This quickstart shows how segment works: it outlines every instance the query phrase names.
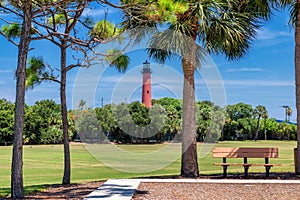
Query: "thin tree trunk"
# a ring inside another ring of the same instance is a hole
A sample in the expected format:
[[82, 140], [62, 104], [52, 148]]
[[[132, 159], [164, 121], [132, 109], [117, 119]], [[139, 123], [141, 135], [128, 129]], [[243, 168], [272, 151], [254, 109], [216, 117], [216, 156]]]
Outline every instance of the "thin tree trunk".
[[266, 122], [267, 118], [264, 118], [264, 134], [265, 140], [267, 140], [266, 127]]
[[296, 23], [295, 34], [295, 44], [296, 42], [295, 51], [295, 70], [296, 90], [296, 99], [297, 119], [297, 149], [298, 149], [297, 153], [297, 157], [295, 165], [296, 165], [295, 169], [295, 173], [298, 174], [300, 174], [300, 14], [299, 10], [300, 6], [300, 0], [298, 0], [298, 11]]
[[24, 117], [25, 92], [26, 68], [27, 57], [30, 41], [31, 17], [32, 19], [31, 10], [31, 0], [28, 0], [24, 5], [23, 11], [24, 11], [23, 21], [20, 42], [18, 49], [18, 63], [16, 75], [17, 76], [16, 91], [15, 111], [14, 124], [14, 134], [13, 151], [12, 160], [11, 183], [11, 195], [13, 199], [19, 199], [24, 197], [23, 184], [23, 153], [22, 148], [23, 139]]
[[70, 154], [69, 142], [68, 125], [67, 109], [66, 98], [66, 76], [67, 72], [66, 67], [66, 42], [63, 41], [61, 47], [61, 82], [60, 89], [61, 107], [62, 119], [63, 133], [64, 153], [64, 173], [63, 177], [62, 184], [70, 184], [71, 167]]
[[261, 116], [259, 114], [258, 119], [256, 130], [255, 136], [254, 140], [257, 141], [258, 137], [259, 129], [260, 124], [260, 120]]
[[196, 134], [195, 111], [195, 95], [194, 78], [195, 66], [186, 59], [182, 59], [182, 63], [184, 74], [184, 79], [183, 100], [183, 104], [182, 139], [182, 150], [181, 173], [181, 177], [198, 177], [199, 175], [197, 156], [197, 147]]

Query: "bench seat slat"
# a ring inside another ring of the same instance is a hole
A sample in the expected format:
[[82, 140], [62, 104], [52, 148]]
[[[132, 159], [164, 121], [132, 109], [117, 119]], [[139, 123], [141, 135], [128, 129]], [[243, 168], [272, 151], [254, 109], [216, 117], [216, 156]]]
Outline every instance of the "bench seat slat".
[[[221, 166], [225, 165], [230, 166], [242, 166], [245, 164], [241, 163], [214, 163], [213, 165], [217, 166]], [[250, 164], [252, 166], [283, 166], [280, 164], [261, 164], [247, 163]]]
[[213, 157], [216, 158], [245, 158], [243, 157], [252, 158], [278, 158], [278, 148], [214, 148], [213, 151]]

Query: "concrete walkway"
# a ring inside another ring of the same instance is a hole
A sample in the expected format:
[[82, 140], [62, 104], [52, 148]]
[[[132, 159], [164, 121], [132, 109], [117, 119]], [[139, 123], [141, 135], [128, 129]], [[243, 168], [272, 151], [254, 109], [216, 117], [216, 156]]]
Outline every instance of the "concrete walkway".
[[141, 182], [164, 182], [168, 183], [172, 182], [181, 183], [214, 183], [235, 184], [233, 183], [240, 184], [252, 184], [256, 183], [267, 184], [300, 184], [300, 180], [279, 180], [273, 179], [259, 180], [251, 179], [247, 180], [247, 179], [243, 180], [237, 179], [110, 179], [103, 184], [97, 189], [90, 194], [88, 196], [85, 200], [95, 200], [99, 199], [110, 200], [130, 200]]
[[111, 179], [109, 180], [108, 180], [98, 188], [94, 191], [88, 195], [89, 196], [83, 200], [95, 200], [99, 199], [110, 200], [130, 200], [141, 182], [137, 179]]

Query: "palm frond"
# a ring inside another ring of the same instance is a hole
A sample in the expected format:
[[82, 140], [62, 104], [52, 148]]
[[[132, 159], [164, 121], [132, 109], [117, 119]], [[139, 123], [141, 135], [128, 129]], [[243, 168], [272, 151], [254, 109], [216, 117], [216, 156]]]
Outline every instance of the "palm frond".
[[51, 76], [46, 70], [46, 65], [42, 57], [33, 57], [29, 58], [26, 70], [26, 84], [25, 82], [26, 89], [33, 89], [35, 85], [37, 85], [41, 83], [44, 78], [48, 78]]
[[101, 40], [105, 40], [109, 38], [111, 38], [117, 35], [121, 32], [121, 29], [119, 28], [113, 23], [109, 21], [105, 20], [100, 20], [102, 21], [97, 22], [94, 27], [90, 32], [89, 34], [91, 37], [95, 37], [101, 41]]
[[249, 2], [244, 9], [243, 9], [238, 12], [246, 12], [251, 13], [256, 17], [264, 19], [262, 20], [266, 20], [270, 19], [272, 12], [272, 8], [277, 8], [281, 6], [278, 3], [278, 1], [268, 0], [251, 0], [253, 1], [249, 1]]
[[27, 71], [31, 73], [36, 73], [40, 72], [45, 69], [45, 63], [42, 57], [32, 57], [28, 60], [28, 64]]
[[[160, 24], [167, 30], [157, 34], [150, 39], [148, 52], [152, 58], [159, 60], [160, 56], [163, 62], [173, 54], [181, 56], [186, 55], [190, 52], [194, 52], [192, 43], [185, 38], [189, 38], [192, 42], [196, 37], [202, 46], [211, 53], [224, 53], [230, 59], [236, 59], [242, 57], [248, 50], [252, 42], [256, 35], [256, 31], [261, 25], [262, 20], [269, 19], [272, 13], [272, 9], [289, 3], [293, 0], [235, 0], [213, 0], [191, 1], [182, 1], [178, 0], [168, 1], [164, 0], [150, 1], [146, 1], [131, 0], [126, 2], [133, 2], [139, 5], [133, 13], [126, 13], [125, 16], [128, 27], [133, 28], [150, 25], [155, 27]], [[204, 54], [202, 48], [200, 51], [196, 52], [198, 61]], [[140, 34], [139, 39], [146, 35], [146, 33]], [[143, 7], [145, 9], [143, 13], [139, 9]]]
[[157, 62], [160, 63], [165, 63], [167, 59], [169, 59], [173, 56], [171, 55], [176, 56], [174, 55], [169, 51], [161, 49], [153, 48], [147, 48], [146, 50], [150, 58], [151, 58]]
[[292, 4], [291, 2], [289, 9], [290, 13], [289, 25], [290, 24], [294, 27], [295, 27], [297, 19], [298, 14], [299, 6], [297, 2], [297, 1], [294, 0]]
[[118, 71], [119, 72], [124, 73], [127, 69], [130, 62], [130, 58], [128, 56], [124, 55], [121, 55], [119, 56], [112, 62], [110, 66], [111, 66], [115, 67]]
[[199, 46], [197, 46], [194, 39], [183, 34], [182, 34], [180, 30], [179, 30], [168, 29], [164, 31], [154, 35], [153, 36], [149, 41], [149, 48], [147, 48], [147, 51], [150, 57], [157, 61], [161, 63], [163, 63], [168, 59], [172, 57], [177, 57], [180, 59], [184, 57], [186, 57], [192, 54], [195, 54], [197, 62], [199, 63], [205, 59], [207, 55], [205, 51]]
[[[204, 17], [199, 26], [199, 31], [198, 36], [202, 43], [208, 51], [216, 54], [223, 53], [230, 59], [237, 59], [241, 57], [246, 53], [249, 48], [252, 41], [256, 34], [256, 30], [260, 27], [259, 21], [256, 15], [253, 15], [246, 12], [239, 12], [235, 11], [235, 8], [230, 5], [226, 8], [224, 4], [220, 4], [215, 7], [210, 8]], [[233, 10], [230, 8], [234, 8]]]
[[16, 23], [13, 23], [9, 25], [5, 25], [1, 28], [3, 32], [7, 37], [15, 39], [16, 38], [20, 37], [21, 33], [21, 27], [20, 25]]
[[31, 75], [27, 75], [26, 81], [25, 84], [26, 89], [33, 89], [35, 85], [40, 83], [39, 79], [40, 80], [37, 74], [29, 74]]
[[122, 54], [122, 52], [116, 49], [112, 49], [107, 52], [107, 54], [108, 54], [105, 59], [109, 64], [109, 66], [114, 67], [116, 68], [118, 72], [124, 73], [127, 69], [129, 65], [130, 61], [130, 58], [126, 55]]

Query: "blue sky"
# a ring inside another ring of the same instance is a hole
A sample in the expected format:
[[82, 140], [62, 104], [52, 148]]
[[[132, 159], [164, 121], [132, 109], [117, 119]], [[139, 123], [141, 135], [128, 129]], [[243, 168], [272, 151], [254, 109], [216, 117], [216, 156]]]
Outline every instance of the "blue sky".
[[[254, 107], [258, 105], [262, 105], [266, 106], [270, 117], [272, 117], [283, 120], [285, 116], [284, 110], [281, 106], [286, 105], [290, 106], [294, 112], [291, 118], [294, 122], [296, 118], [295, 110], [294, 61], [294, 31], [288, 24], [288, 12], [284, 12], [275, 14], [270, 21], [266, 23], [258, 33], [257, 39], [253, 42], [252, 46], [244, 57], [237, 61], [228, 61], [221, 55], [210, 55], [217, 68], [220, 76], [224, 84], [225, 104], [233, 104], [241, 102], [250, 104]], [[125, 74], [120, 74], [113, 69], [106, 66], [91, 69], [86, 73], [80, 69], [74, 69], [68, 73], [67, 100], [70, 110], [76, 103], [76, 99], [73, 104], [75, 90], [80, 85], [85, 85], [80, 92], [80, 98], [84, 99], [89, 95], [94, 101], [94, 106], [101, 106], [101, 100], [103, 97], [104, 103], [141, 100], [141, 89], [140, 85], [142, 76], [140, 70], [144, 61], [149, 59], [143, 50], [128, 51], [131, 61], [129, 69]], [[174, 60], [167, 62], [164, 66], [157, 64], [150, 60], [153, 73], [152, 74], [153, 86], [152, 90], [153, 98], [159, 98], [167, 96], [182, 98], [182, 72], [179, 60]], [[0, 98], [5, 98], [13, 102], [15, 98], [15, 82], [14, 73], [16, 68], [17, 58], [17, 48], [1, 37], [0, 42]], [[26, 96], [26, 103], [31, 105], [40, 100], [45, 99], [52, 99], [59, 102], [59, 85], [56, 83], [43, 83], [31, 91], [27, 91]], [[51, 66], [59, 66], [59, 53], [58, 48], [47, 42], [34, 42], [31, 47], [35, 48], [29, 55], [42, 56]], [[197, 100], [212, 100], [213, 92], [218, 93], [218, 91], [213, 91], [206, 85], [206, 81], [201, 74], [201, 69], [200, 73], [196, 73], [196, 92]], [[97, 10], [89, 13], [97, 18], [103, 16], [103, 10]], [[87, 91], [92, 90], [92, 94]], [[77, 81], [82, 79], [80, 83]]]

